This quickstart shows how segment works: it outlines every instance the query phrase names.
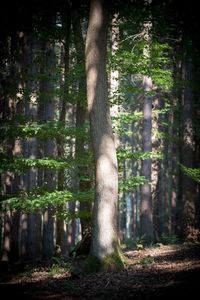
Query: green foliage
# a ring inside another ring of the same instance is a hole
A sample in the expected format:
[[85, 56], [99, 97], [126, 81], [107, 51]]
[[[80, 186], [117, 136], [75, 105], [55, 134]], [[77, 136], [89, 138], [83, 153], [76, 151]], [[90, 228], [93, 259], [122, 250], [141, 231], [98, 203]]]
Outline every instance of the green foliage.
[[35, 159], [31, 158], [15, 157], [9, 157], [5, 155], [1, 154], [0, 153], [1, 162], [0, 173], [7, 172], [5, 171], [10, 171], [19, 174], [24, 173], [30, 168], [42, 168], [58, 170], [72, 168], [74, 168], [78, 166], [85, 166], [91, 163], [91, 153], [88, 152], [87, 155], [83, 155], [81, 158], [77, 158], [76, 161], [74, 158], [70, 157], [66, 159], [58, 159], [60, 158], [55, 159], [51, 158]]
[[110, 271], [115, 270], [119, 270], [124, 268], [125, 259], [122, 253], [118, 250], [118, 252], [116, 249], [116, 252], [114, 252], [109, 255], [108, 255], [104, 258], [102, 266], [103, 270], [107, 271], [110, 270]]
[[148, 182], [146, 178], [143, 176], [134, 176], [136, 177], [127, 178], [129, 179], [124, 179], [120, 180], [119, 185], [119, 190], [124, 192], [128, 192], [132, 191], [136, 189], [141, 185], [142, 185], [147, 182]]
[[11, 121], [13, 122], [8, 122], [3, 124], [0, 128], [1, 130], [1, 139], [10, 138], [19, 138], [23, 139], [25, 138], [36, 137], [40, 139], [57, 138], [61, 138], [65, 140], [66, 137], [83, 137], [85, 140], [88, 136], [89, 135], [85, 132], [88, 130], [88, 125], [87, 125], [83, 128], [72, 127], [68, 126], [68, 128], [66, 125], [59, 121], [49, 121], [45, 123], [31, 122], [33, 121], [24, 120], [24, 122], [19, 124], [15, 122], [15, 120]]
[[34, 159], [19, 157], [13, 157], [9, 158], [4, 156], [4, 158], [2, 158], [2, 164], [0, 170], [0, 172], [11, 171], [12, 171], [19, 174], [24, 172], [30, 168], [39, 168], [56, 169], [56, 170], [68, 168], [70, 164], [67, 161], [63, 160], [57, 160], [48, 158], [38, 159]]
[[131, 122], [135, 122], [141, 120], [143, 115], [142, 112], [121, 112], [119, 115], [115, 116], [112, 117], [112, 118], [115, 124], [115, 122], [117, 122], [121, 125], [122, 124], [129, 124]]
[[[92, 201], [93, 197], [93, 191], [73, 193], [72, 192], [68, 190], [64, 190], [62, 191], [45, 192], [42, 194], [43, 193], [37, 194], [38, 193], [27, 195], [29, 194], [22, 194], [18, 197], [14, 197], [4, 201], [4, 208], [11, 207], [9, 208], [27, 212], [34, 211], [40, 209], [44, 209], [49, 207], [54, 208], [59, 208], [63, 206], [68, 201]], [[76, 215], [76, 214], [72, 216], [69, 212], [65, 211], [62, 212], [60, 212], [60, 216], [62, 216], [66, 218], [78, 217], [80, 216]], [[88, 215], [88, 213], [84, 214]]]
[[150, 59], [151, 73], [150, 75], [157, 86], [165, 91], [169, 91], [172, 87], [173, 82], [172, 77], [172, 65], [170, 65], [169, 52], [171, 49], [170, 45], [166, 43], [160, 43], [159, 41], [155, 40], [153, 42], [152, 40]]
[[[129, 134], [127, 127], [127, 125], [131, 124], [134, 122], [139, 122], [142, 118], [143, 115], [142, 112], [131, 112], [133, 113], [127, 112], [122, 112], [116, 116], [114, 116], [112, 117], [113, 123], [113, 128], [115, 133], [122, 135], [124, 134], [127, 135]], [[130, 134], [132, 134], [132, 131], [130, 131]]]
[[128, 149], [120, 149], [119, 151], [118, 149], [117, 156], [119, 161], [126, 159], [142, 160], [149, 159], [163, 159], [163, 154], [160, 152], [132, 152]]
[[49, 270], [48, 274], [49, 272], [49, 276], [53, 277], [59, 275], [60, 275], [66, 272], [66, 271], [62, 266], [61, 268], [58, 264], [54, 264], [49, 268], [48, 272]]
[[[173, 82], [172, 77], [172, 67], [170, 64], [170, 53], [171, 49], [168, 43], [161, 42], [155, 39], [150, 42], [145, 40], [144, 36], [145, 36], [144, 32], [139, 33], [133, 36], [126, 37], [125, 42], [122, 41], [114, 55], [109, 55], [110, 68], [115, 70], [119, 70], [122, 77], [130, 74], [140, 76], [140, 82], [144, 75], [151, 77], [157, 87], [165, 92], [171, 90]], [[150, 54], [146, 55], [144, 52], [146, 50]]]
[[116, 252], [114, 252], [107, 256], [101, 260], [94, 256], [89, 256], [86, 260], [84, 264], [84, 273], [92, 273], [100, 271], [106, 271], [119, 270], [124, 268], [125, 258], [125, 257], [116, 250]]
[[52, 265], [50, 266], [48, 271], [50, 276], [53, 277], [55, 276], [64, 274], [67, 270], [69, 273], [72, 269], [72, 261], [68, 259], [65, 259], [59, 256], [53, 256], [51, 259]]
[[127, 238], [122, 245], [122, 248], [133, 249], [135, 249], [135, 240], [131, 238]]
[[180, 239], [175, 235], [167, 236], [169, 235], [163, 234], [162, 234], [159, 240], [160, 243], [166, 245], [174, 244], [178, 244], [180, 241]]
[[200, 168], [190, 168], [183, 166], [185, 165], [180, 164], [180, 167], [183, 173], [184, 173], [195, 181], [199, 183], [200, 183]]
[[150, 256], [148, 256], [143, 258], [138, 262], [142, 265], [147, 266], [152, 264], [155, 263], [154, 258]]
[[125, 241], [125, 246], [129, 249], [136, 250], [140, 250], [144, 249], [145, 243], [144, 236], [139, 236], [137, 237], [133, 238], [135, 239], [131, 238], [127, 238]]

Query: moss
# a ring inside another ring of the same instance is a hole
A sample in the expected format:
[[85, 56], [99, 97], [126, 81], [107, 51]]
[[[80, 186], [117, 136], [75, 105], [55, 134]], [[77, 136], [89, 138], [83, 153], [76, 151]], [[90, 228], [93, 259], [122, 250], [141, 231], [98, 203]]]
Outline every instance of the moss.
[[86, 274], [99, 272], [103, 271], [107, 271], [118, 270], [122, 269], [127, 265], [129, 264], [129, 260], [124, 255], [119, 245], [115, 246], [115, 251], [101, 259], [95, 256], [90, 255], [86, 258], [85, 259], [82, 257], [75, 259], [72, 270], [72, 273], [76, 275]]
[[114, 270], [123, 269], [125, 264], [124, 263], [123, 254], [118, 251], [116, 252], [114, 252], [109, 255], [108, 255], [103, 259], [102, 264], [102, 269], [105, 271], [110, 271]]
[[128, 262], [128, 261], [120, 249], [117, 249], [116, 251], [106, 256], [102, 259], [100, 259], [94, 256], [90, 256], [86, 259], [85, 264], [85, 269], [86, 273], [89, 273], [103, 271], [107, 271], [118, 270], [123, 269]]

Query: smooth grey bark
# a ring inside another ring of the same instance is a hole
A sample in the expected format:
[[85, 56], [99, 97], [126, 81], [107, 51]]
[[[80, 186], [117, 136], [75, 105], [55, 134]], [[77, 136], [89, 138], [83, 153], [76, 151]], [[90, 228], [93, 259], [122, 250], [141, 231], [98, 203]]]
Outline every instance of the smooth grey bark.
[[[152, 209], [151, 185], [151, 159], [143, 159], [141, 167], [141, 174], [150, 182], [142, 185], [141, 190], [141, 209], [140, 213], [141, 225], [141, 235], [147, 240], [151, 240], [153, 237], [153, 232]], [[152, 90], [152, 81], [150, 77], [144, 76], [143, 80], [143, 84], [145, 95], [144, 94], [143, 114], [143, 118], [142, 141], [142, 149], [143, 153], [152, 151], [151, 133], [152, 125], [152, 96], [147, 94]]]
[[91, 0], [89, 22], [86, 41], [86, 64], [87, 86], [87, 93], [88, 109], [90, 121], [91, 135], [95, 165], [95, 196], [93, 212], [92, 235], [91, 255], [96, 257], [101, 260], [116, 251], [118, 247], [118, 236], [117, 213], [118, 208], [117, 204], [118, 200], [118, 173], [116, 152], [109, 108], [108, 103], [108, 92], [106, 68], [107, 23], [107, 11], [105, 7], [105, 1], [101, 0]]

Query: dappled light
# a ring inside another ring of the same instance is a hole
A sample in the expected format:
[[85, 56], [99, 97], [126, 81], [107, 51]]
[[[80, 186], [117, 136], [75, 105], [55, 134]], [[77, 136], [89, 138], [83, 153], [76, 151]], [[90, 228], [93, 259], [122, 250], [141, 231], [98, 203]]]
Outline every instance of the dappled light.
[[177, 295], [190, 297], [195, 292], [199, 289], [197, 284], [200, 273], [200, 244], [193, 245], [189, 244], [181, 245], [161, 245], [161, 244], [139, 250], [131, 250], [124, 252], [128, 260], [128, 264], [123, 271], [102, 272], [98, 274], [84, 275], [75, 275], [71, 272], [73, 261], [67, 260], [53, 260], [46, 264], [41, 264], [38, 266], [25, 265], [14, 269], [3, 274], [0, 289], [1, 294], [7, 292], [9, 296], [14, 292], [24, 299], [67, 299], [106, 299], [112, 295], [112, 299], [129, 299], [134, 296], [134, 299], [159, 299], [164, 297], [164, 299], [173, 293]]
[[55, 300], [103, 300], [150, 299], [191, 298], [192, 293], [198, 295], [200, 272], [200, 113], [200, 23], [198, 2], [170, 0], [117, 0], [86, 0], [30, 1], [3, 1], [3, 8], [0, 12], [0, 260], [0, 291], [2, 299]]

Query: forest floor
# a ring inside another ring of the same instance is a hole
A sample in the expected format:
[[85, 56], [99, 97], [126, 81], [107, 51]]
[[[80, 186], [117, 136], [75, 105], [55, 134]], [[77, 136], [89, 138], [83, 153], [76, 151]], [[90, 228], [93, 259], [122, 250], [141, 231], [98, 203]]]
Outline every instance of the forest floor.
[[55, 258], [53, 263], [41, 264], [37, 266], [26, 265], [19, 267], [11, 268], [1, 274], [0, 287], [0, 294], [1, 299], [10, 299], [13, 295], [15, 299], [44, 300], [57, 300], [93, 299], [97, 300], [104, 299], [114, 300], [133, 299], [169, 299], [169, 297], [188, 298], [199, 294], [200, 290], [200, 244], [185, 244], [181, 245], [163, 245], [133, 251], [128, 250], [124, 252], [129, 259], [130, 264], [123, 270], [97, 273], [86, 275], [73, 275], [70, 270], [68, 261], [63, 262], [63, 267]]

